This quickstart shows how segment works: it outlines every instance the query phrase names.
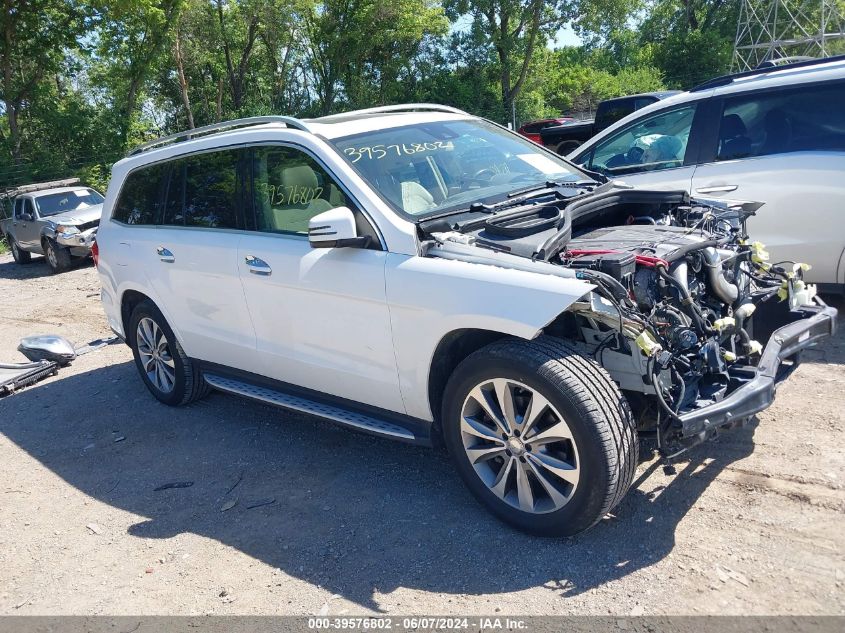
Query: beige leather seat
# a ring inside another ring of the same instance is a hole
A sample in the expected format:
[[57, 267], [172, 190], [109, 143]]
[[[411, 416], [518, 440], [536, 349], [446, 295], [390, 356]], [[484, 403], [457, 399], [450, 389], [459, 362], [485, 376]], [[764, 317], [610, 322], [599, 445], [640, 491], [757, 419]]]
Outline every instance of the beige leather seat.
[[402, 202], [402, 206], [405, 211], [412, 214], [422, 213], [435, 207], [434, 199], [431, 193], [418, 183], [413, 181], [403, 181], [401, 184]]
[[[280, 205], [277, 200], [265, 215], [269, 226], [263, 228], [275, 231], [293, 232], [307, 234], [309, 221], [313, 216], [333, 208], [333, 204], [323, 196], [327, 196], [331, 193], [320, 186], [318, 177], [312, 168], [307, 165], [296, 165], [275, 170], [270, 182], [280, 188], [280, 194], [284, 199]], [[307, 202], [296, 202], [288, 201], [295, 197], [299, 198], [304, 197]]]

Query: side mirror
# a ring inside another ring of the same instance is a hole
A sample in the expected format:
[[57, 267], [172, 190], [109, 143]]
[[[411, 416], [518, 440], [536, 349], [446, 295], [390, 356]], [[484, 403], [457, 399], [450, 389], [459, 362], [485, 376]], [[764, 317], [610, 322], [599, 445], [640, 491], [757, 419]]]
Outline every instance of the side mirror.
[[365, 248], [369, 245], [371, 239], [367, 236], [357, 237], [356, 223], [353, 212], [347, 207], [338, 207], [319, 214], [311, 218], [309, 222], [309, 241], [312, 248], [350, 247]]
[[32, 214], [28, 213], [23, 213], [19, 214], [19, 219], [23, 221], [33, 221], [33, 217]]

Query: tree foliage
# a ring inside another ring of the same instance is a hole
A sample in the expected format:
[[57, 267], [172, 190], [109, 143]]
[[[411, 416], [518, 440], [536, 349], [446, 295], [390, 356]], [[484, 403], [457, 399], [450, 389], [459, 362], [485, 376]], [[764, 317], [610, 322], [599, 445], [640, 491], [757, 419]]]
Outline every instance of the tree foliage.
[[[450, 104], [504, 123], [569, 112], [589, 112], [602, 98], [669, 87], [686, 87], [728, 68], [738, 4], [727, 0], [0, 0], [0, 185], [79, 174], [102, 187], [110, 165], [131, 146], [154, 136], [236, 117], [277, 113], [311, 116], [386, 103], [428, 101]], [[584, 45], [554, 49], [563, 26], [576, 30]]]

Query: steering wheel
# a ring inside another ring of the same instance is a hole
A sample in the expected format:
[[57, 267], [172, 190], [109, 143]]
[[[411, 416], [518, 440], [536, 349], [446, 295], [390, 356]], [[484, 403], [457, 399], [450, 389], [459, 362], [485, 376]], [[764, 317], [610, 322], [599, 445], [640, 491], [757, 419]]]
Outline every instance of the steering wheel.
[[493, 169], [485, 167], [476, 171], [473, 176], [464, 176], [462, 180], [465, 183], [475, 183], [484, 184], [489, 183], [496, 174], [496, 173]]

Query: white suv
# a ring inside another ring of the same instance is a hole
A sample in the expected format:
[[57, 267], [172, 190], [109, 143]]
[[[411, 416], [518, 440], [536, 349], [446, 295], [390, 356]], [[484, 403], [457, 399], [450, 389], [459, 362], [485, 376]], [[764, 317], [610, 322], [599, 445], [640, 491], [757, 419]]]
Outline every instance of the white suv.
[[830, 290], [841, 291], [845, 282], [845, 225], [842, 221], [845, 165], [845, 56], [760, 69], [731, 76], [721, 77], [637, 111], [595, 136], [568, 156], [575, 164], [636, 186], [687, 191], [694, 195], [750, 200], [766, 203], [749, 222], [750, 233], [768, 245], [773, 261], [800, 260], [812, 265], [806, 280], [831, 285]]
[[801, 280], [801, 271], [766, 265], [764, 249], [747, 238], [743, 221], [756, 205], [691, 204], [683, 193], [638, 191], [597, 181], [553, 153], [493, 123], [441, 105], [387, 106], [313, 120], [273, 117], [239, 120], [161, 139], [140, 148], [114, 166], [96, 246], [104, 306], [110, 325], [132, 348], [139, 373], [152, 394], [166, 405], [184, 405], [215, 389], [317, 415], [366, 432], [417, 443], [444, 442], [469, 489], [496, 515], [527, 532], [570, 535], [594, 524], [621, 500], [634, 478], [641, 431], [653, 435], [668, 458], [769, 406], [776, 386], [797, 363], [799, 351], [831, 333], [836, 317]]

